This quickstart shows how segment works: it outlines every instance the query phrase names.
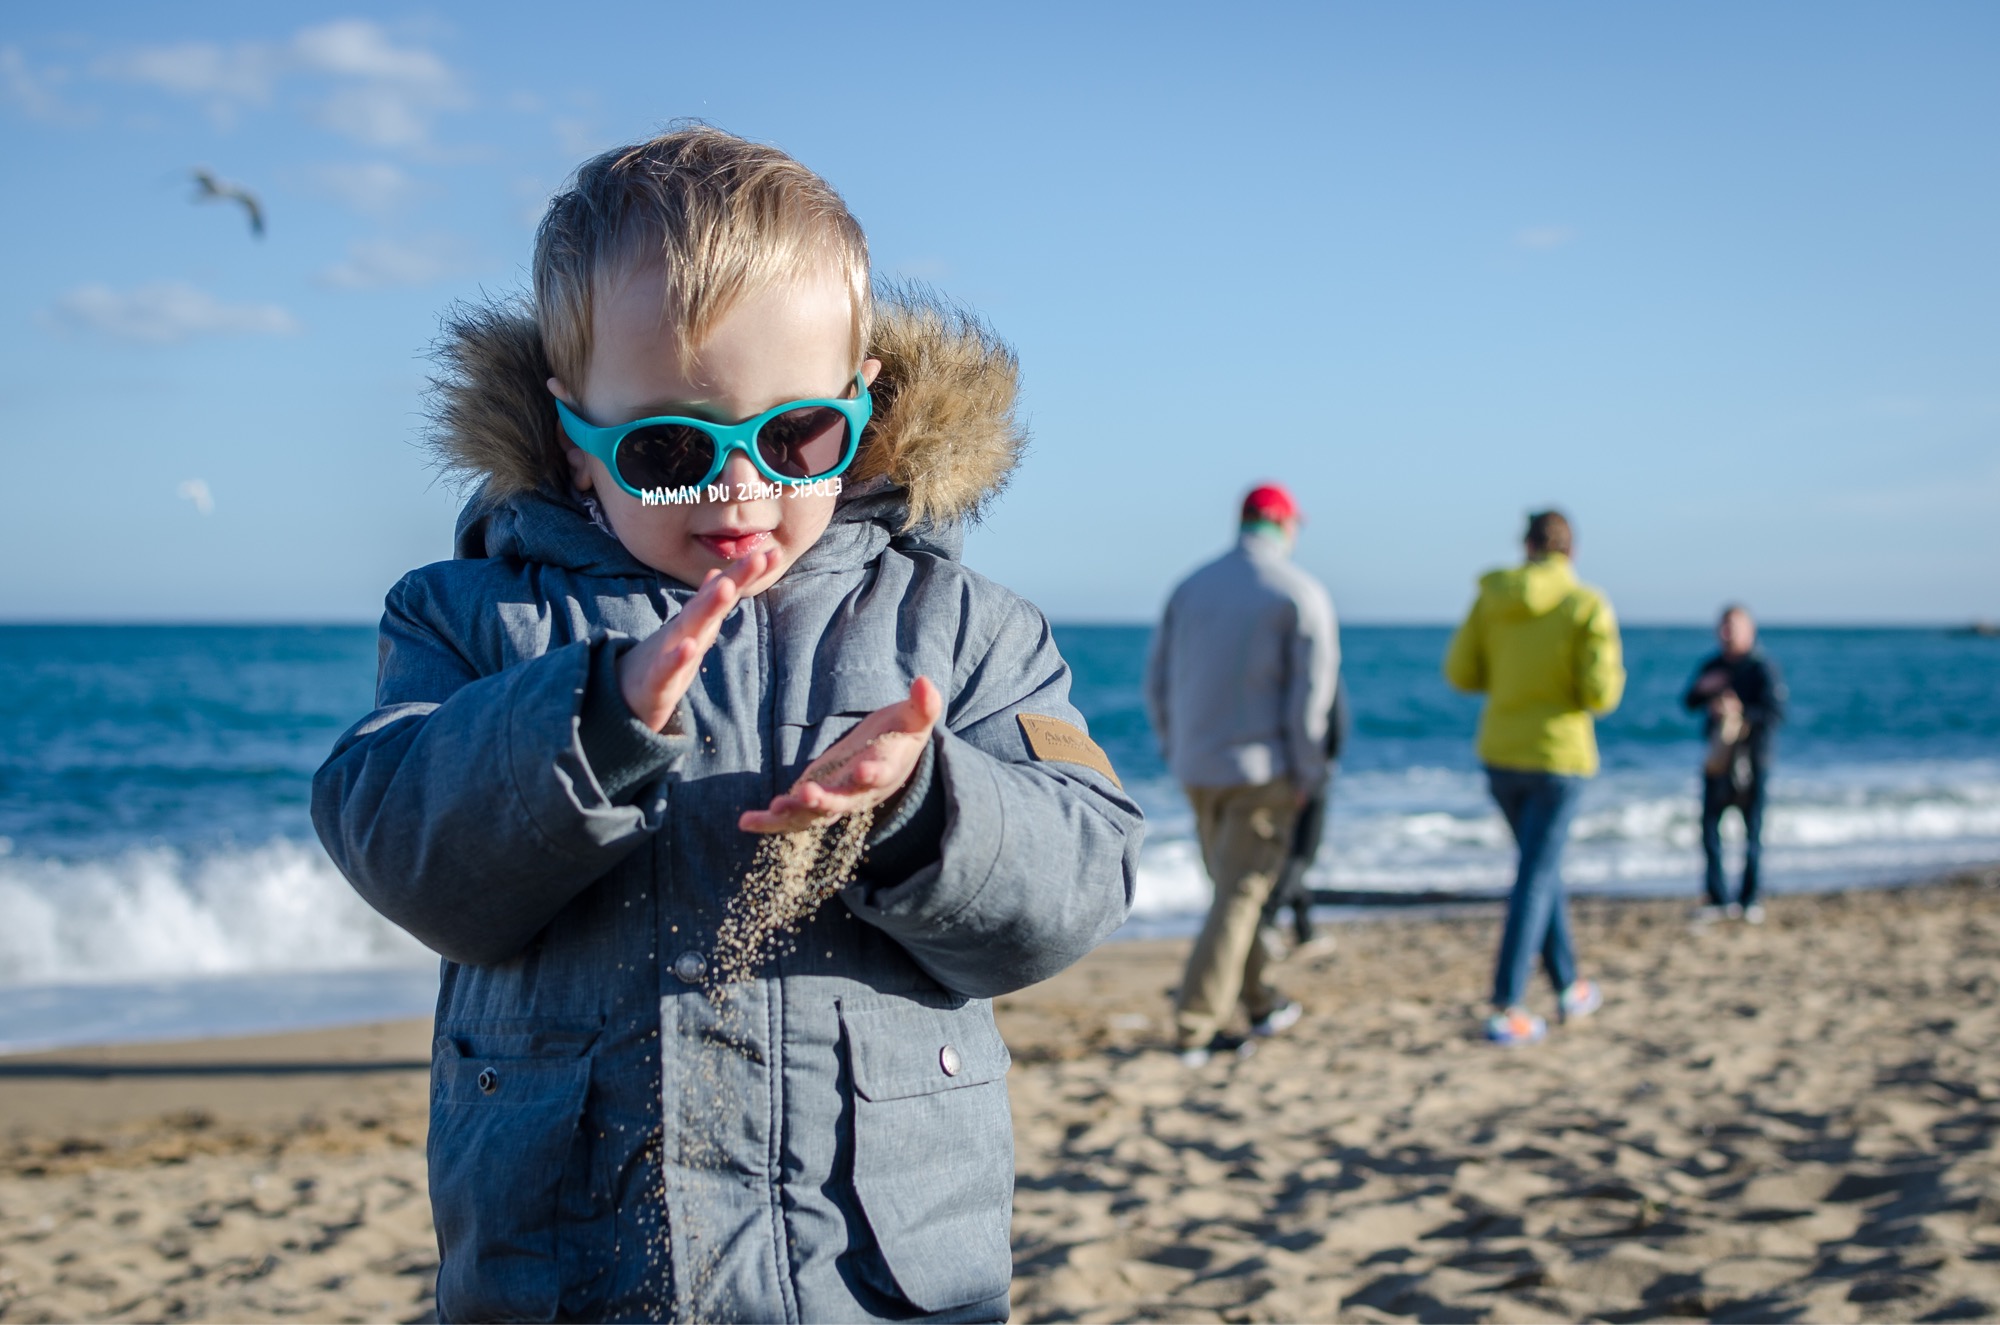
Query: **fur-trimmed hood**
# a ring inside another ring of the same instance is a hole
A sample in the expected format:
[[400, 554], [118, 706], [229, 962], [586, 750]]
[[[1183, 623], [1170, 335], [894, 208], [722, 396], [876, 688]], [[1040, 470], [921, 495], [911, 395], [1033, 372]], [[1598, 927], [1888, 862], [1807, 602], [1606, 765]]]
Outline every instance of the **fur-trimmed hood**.
[[[874, 413], [846, 479], [840, 517], [885, 520], [897, 532], [934, 531], [945, 546], [956, 546], [956, 525], [977, 518], [986, 502], [1002, 490], [1025, 449], [1026, 435], [1015, 414], [1018, 364], [1013, 352], [977, 318], [922, 290], [901, 287], [878, 291], [871, 353], [884, 368], [873, 385]], [[461, 522], [461, 544], [467, 522], [525, 497], [577, 507], [547, 380], [552, 374], [532, 311], [517, 301], [460, 307], [449, 316], [435, 354], [440, 369], [433, 379], [428, 444], [443, 471], [479, 489]]]

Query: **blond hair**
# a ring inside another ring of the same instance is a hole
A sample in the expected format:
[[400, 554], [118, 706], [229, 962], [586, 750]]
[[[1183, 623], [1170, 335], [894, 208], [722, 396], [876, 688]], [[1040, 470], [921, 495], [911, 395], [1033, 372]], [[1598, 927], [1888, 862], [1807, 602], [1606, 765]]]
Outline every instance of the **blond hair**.
[[658, 258], [666, 274], [666, 324], [676, 331], [684, 361], [742, 298], [832, 272], [847, 286], [852, 303], [851, 360], [859, 368], [873, 330], [866, 237], [839, 195], [821, 178], [778, 149], [753, 143], [706, 125], [695, 124], [601, 154], [579, 167], [569, 188], [552, 200], [537, 232], [533, 271], [536, 316], [553, 373], [569, 390], [581, 392], [591, 352], [594, 303], [606, 280], [637, 262]]

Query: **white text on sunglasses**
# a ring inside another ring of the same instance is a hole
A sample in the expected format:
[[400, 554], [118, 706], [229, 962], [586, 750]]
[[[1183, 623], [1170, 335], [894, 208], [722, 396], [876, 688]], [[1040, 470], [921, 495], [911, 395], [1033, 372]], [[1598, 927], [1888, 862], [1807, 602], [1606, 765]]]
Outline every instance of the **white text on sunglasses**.
[[837, 477], [774, 483], [692, 484], [674, 488], [647, 488], [640, 491], [641, 503], [648, 506], [687, 504], [706, 502], [747, 502], [787, 498], [840, 496], [844, 481]]

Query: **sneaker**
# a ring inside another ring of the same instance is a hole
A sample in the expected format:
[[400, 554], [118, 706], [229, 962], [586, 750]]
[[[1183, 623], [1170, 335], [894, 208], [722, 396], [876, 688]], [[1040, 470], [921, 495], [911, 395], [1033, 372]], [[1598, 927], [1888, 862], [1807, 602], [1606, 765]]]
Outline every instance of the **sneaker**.
[[1559, 995], [1559, 1009], [1561, 1020], [1566, 1023], [1588, 1017], [1602, 1006], [1603, 998], [1600, 987], [1593, 981], [1580, 978]]
[[1734, 920], [1742, 919], [1744, 915], [1744, 909], [1740, 904], [1732, 903], [1723, 909], [1727, 919]]
[[1765, 908], [1761, 904], [1753, 903], [1743, 907], [1742, 918], [1744, 922], [1754, 925], [1760, 925], [1764, 923], [1766, 916]]
[[1183, 1048], [1178, 1053], [1183, 1066], [1193, 1069], [1204, 1067], [1215, 1058], [1222, 1055], [1232, 1055], [1239, 1059], [1247, 1059], [1255, 1053], [1256, 1047], [1255, 1041], [1244, 1037], [1216, 1033], [1206, 1045]]
[[1487, 1016], [1484, 1027], [1485, 1038], [1498, 1045], [1513, 1047], [1537, 1043], [1545, 1038], [1547, 1027], [1544, 1019], [1521, 1008], [1512, 1008]]
[[1690, 916], [1690, 924], [1697, 927], [1704, 927], [1715, 923], [1725, 918], [1727, 910], [1724, 906], [1713, 904], [1706, 904], [1696, 907]]
[[1288, 1000], [1278, 1006], [1261, 1018], [1252, 1023], [1251, 1030], [1254, 1036], [1266, 1038], [1282, 1033], [1298, 1023], [1304, 1013], [1301, 1004]]

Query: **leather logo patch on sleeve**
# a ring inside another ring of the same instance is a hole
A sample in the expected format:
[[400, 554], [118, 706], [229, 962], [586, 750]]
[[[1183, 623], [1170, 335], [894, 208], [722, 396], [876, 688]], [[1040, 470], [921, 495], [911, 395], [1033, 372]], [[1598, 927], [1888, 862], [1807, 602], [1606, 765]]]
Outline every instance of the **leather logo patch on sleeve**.
[[1104, 751], [1081, 730], [1066, 721], [1042, 715], [1022, 713], [1016, 715], [1036, 760], [1067, 762], [1085, 766], [1101, 773], [1122, 789], [1122, 784]]

